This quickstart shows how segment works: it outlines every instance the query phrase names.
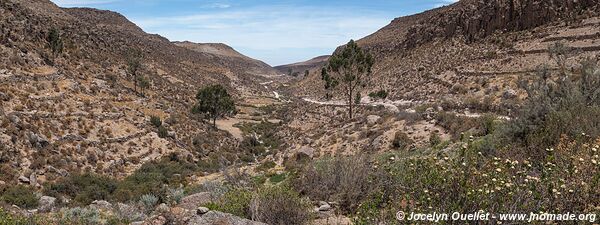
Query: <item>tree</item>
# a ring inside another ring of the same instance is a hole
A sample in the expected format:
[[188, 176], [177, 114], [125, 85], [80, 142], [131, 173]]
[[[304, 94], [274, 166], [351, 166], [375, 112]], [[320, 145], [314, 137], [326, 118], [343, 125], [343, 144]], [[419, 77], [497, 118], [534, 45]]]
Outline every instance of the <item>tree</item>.
[[142, 95], [143, 96], [145, 96], [145, 90], [150, 87], [151, 84], [147, 77], [140, 76], [139, 78], [138, 76], [138, 80]]
[[132, 80], [134, 84], [134, 91], [137, 92], [138, 73], [138, 72], [141, 67], [142, 56], [142, 52], [140, 50], [134, 49], [129, 49], [127, 53], [127, 71]]
[[368, 52], [364, 51], [351, 39], [346, 46], [340, 51], [334, 54], [329, 60], [326, 66], [322, 70], [322, 79], [326, 82], [325, 89], [329, 90], [340, 84], [342, 85], [343, 91], [348, 103], [349, 118], [353, 118], [353, 106], [355, 102], [356, 92], [358, 88], [365, 84], [365, 78], [371, 75], [374, 59]]
[[202, 113], [208, 118], [212, 119], [213, 125], [216, 128], [216, 119], [227, 116], [235, 115], [236, 110], [232, 96], [230, 96], [225, 88], [221, 85], [217, 84], [206, 87], [199, 90], [196, 96], [198, 102], [192, 111], [195, 113]]
[[308, 77], [309, 75], [309, 70], [305, 70], [304, 75], [304, 77]]
[[63, 43], [59, 32], [56, 28], [52, 28], [49, 32], [47, 37], [46, 38], [49, 47], [54, 57], [59, 54], [62, 53], [63, 47]]

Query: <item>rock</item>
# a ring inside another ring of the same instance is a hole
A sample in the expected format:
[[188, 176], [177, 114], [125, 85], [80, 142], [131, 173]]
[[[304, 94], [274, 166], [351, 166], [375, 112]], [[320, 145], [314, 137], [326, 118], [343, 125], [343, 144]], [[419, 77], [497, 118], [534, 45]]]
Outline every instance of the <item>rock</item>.
[[372, 126], [372, 125], [376, 125], [379, 121], [381, 118], [380, 116], [374, 115], [371, 115], [367, 116], [367, 123]]
[[263, 223], [238, 217], [231, 214], [215, 211], [210, 211], [203, 215], [197, 215], [192, 217], [186, 225], [209, 225], [213, 224], [232, 225], [267, 225]]
[[168, 221], [167, 220], [165, 217], [158, 215], [160, 216], [155, 216], [151, 218], [150, 218], [145, 222], [142, 224], [147, 225], [163, 225], [167, 224]]
[[168, 207], [165, 203], [162, 203], [156, 207], [155, 211], [159, 213], [165, 213], [170, 211], [169, 205]]
[[198, 207], [198, 210], [197, 208], [196, 213], [199, 215], [203, 215], [209, 212], [211, 210], [205, 207]]
[[503, 94], [502, 97], [505, 99], [512, 99], [517, 97], [518, 96], [516, 91], [512, 89], [508, 89], [510, 90], [506, 90]]
[[314, 157], [315, 149], [307, 146], [302, 146], [296, 153], [297, 160], [305, 157], [312, 158]]
[[199, 205], [201, 205], [212, 202], [211, 194], [208, 192], [200, 192], [202, 193], [198, 193], [187, 196], [183, 198], [178, 206], [184, 209], [191, 210], [196, 210]]
[[36, 173], [32, 173], [29, 178], [30, 182], [29, 182], [31, 186], [36, 186], [38, 185], [37, 181], [37, 177]]
[[331, 210], [331, 205], [330, 207], [329, 203], [322, 201], [320, 201], [319, 204], [320, 205], [318, 209], [318, 211], [324, 212], [322, 211], [327, 211]]
[[38, 207], [38, 211], [42, 213], [45, 213], [50, 212], [55, 208], [56, 204], [56, 198], [48, 196], [42, 196], [38, 201], [39, 206]]
[[112, 204], [104, 200], [95, 200], [88, 206], [91, 208], [99, 210], [103, 210], [108, 211], [112, 210], [113, 206]]
[[30, 179], [24, 176], [19, 176], [18, 181], [21, 183], [28, 184], [30, 183]]
[[30, 144], [35, 147], [39, 148], [43, 148], [49, 145], [49, 141], [44, 137], [41, 135], [36, 134], [32, 132], [29, 132], [28, 136]]

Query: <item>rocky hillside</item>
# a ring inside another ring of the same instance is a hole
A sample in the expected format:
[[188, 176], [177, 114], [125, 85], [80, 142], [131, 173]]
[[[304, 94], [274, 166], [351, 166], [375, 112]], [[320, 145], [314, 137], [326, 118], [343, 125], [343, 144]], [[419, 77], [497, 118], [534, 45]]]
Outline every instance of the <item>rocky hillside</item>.
[[321, 67], [325, 65], [330, 56], [328, 55], [324, 55], [326, 56], [319, 56], [309, 60], [302, 62], [284, 65], [282, 65], [274, 67], [274, 68], [278, 70], [280, 74], [285, 74], [292, 75], [296, 73], [303, 76], [306, 70], [313, 71], [320, 70]]
[[229, 67], [237, 69], [239, 71], [243, 71], [249, 74], [260, 76], [273, 76], [278, 75], [276, 70], [267, 64], [259, 60], [253, 59], [238, 52], [230, 46], [220, 43], [194, 43], [185, 41], [187, 42], [176, 42], [173, 44], [201, 53], [211, 55]]
[[[506, 92], [519, 92], [515, 81], [519, 76], [531, 74], [539, 65], [548, 62], [548, 46], [558, 42], [568, 46], [569, 50], [581, 50], [584, 54], [577, 54], [576, 58], [595, 56], [600, 48], [597, 43], [600, 38], [598, 32], [599, 26], [598, 1], [548, 1], [530, 0], [514, 1], [510, 0], [478, 1], [464, 0], [452, 5], [435, 9], [411, 16], [397, 18], [384, 28], [358, 41], [359, 45], [371, 52], [376, 58], [371, 84], [364, 90], [363, 96], [373, 91], [388, 90], [392, 99], [433, 100], [439, 101], [445, 99], [461, 101], [468, 96], [480, 101], [486, 96], [490, 96], [489, 101], [497, 102]], [[321, 97], [325, 94], [314, 90], [321, 90], [322, 83], [317, 73], [297, 85], [296, 92]]]
[[[59, 8], [48, 0], [11, 0], [0, 2], [0, 51], [3, 56], [0, 60], [0, 178], [3, 183], [28, 183], [34, 186], [74, 173], [89, 171], [120, 177], [125, 176], [145, 162], [173, 153], [184, 156], [187, 160], [194, 161], [236, 145], [237, 141], [230, 134], [212, 129], [190, 112], [197, 89], [209, 84], [223, 84], [237, 97], [264, 92], [264, 87], [258, 84], [262, 78], [251, 68], [241, 66], [231, 58], [195, 51], [175, 45], [163, 37], [146, 33], [118, 13], [93, 9], [76, 8], [72, 9]], [[141, 67], [137, 75], [148, 80], [149, 86], [143, 90], [132, 82], [133, 78], [127, 71], [128, 51], [137, 50], [141, 52]], [[49, 35], [52, 29], [57, 31], [62, 51], [51, 51]], [[162, 119], [160, 127], [149, 123], [152, 116]], [[253, 62], [266, 72], [273, 72], [267, 65]]]

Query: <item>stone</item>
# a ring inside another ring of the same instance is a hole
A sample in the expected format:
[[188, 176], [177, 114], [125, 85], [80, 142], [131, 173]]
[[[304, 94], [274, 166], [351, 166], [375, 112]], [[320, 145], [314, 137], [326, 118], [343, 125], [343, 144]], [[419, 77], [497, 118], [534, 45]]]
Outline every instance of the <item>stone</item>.
[[516, 91], [512, 89], [509, 89], [505, 91], [502, 96], [505, 99], [512, 99], [517, 97], [518, 96]]
[[103, 210], [107, 211], [112, 210], [113, 206], [112, 204], [104, 200], [95, 200], [88, 206], [91, 208], [99, 210]]
[[24, 176], [19, 176], [18, 181], [21, 183], [29, 184], [30, 183], [30, 179]]
[[198, 210], [197, 208], [196, 213], [199, 215], [203, 215], [209, 212], [211, 210], [205, 207], [198, 207]]
[[57, 199], [53, 197], [49, 196], [42, 196], [38, 201], [38, 211], [42, 213], [45, 213], [50, 212], [55, 209]]
[[328, 203], [327, 205], [321, 205], [318, 209], [318, 211], [328, 211], [332, 208], [331, 207]]
[[299, 158], [305, 157], [312, 158], [314, 157], [315, 149], [307, 146], [302, 146], [296, 153], [296, 157]]
[[211, 194], [208, 192], [200, 192], [202, 193], [198, 193], [187, 196], [181, 199], [181, 201], [179, 205], [178, 206], [185, 209], [190, 210], [196, 210], [199, 205], [204, 205], [204, 204], [212, 202]]
[[319, 205], [318, 211], [323, 212], [323, 211], [327, 211], [331, 210], [331, 205], [329, 203], [322, 201], [321, 202], [320, 200]]
[[376, 125], [379, 121], [381, 118], [380, 116], [374, 115], [371, 115], [367, 116], [367, 123], [372, 126], [372, 125]]

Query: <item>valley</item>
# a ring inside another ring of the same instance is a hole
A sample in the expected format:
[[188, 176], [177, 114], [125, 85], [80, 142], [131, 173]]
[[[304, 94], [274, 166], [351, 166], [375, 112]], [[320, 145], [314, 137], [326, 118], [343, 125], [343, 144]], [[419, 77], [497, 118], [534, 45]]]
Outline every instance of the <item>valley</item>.
[[[145, 31], [119, 13], [91, 8], [62, 8], [47, 0], [0, 0], [0, 146], [0, 224], [120, 224], [151, 225], [182, 224], [406, 224], [397, 217], [397, 212], [513, 212], [600, 213], [600, 159], [597, 152], [600, 147], [600, 3], [596, 0], [563, 1], [509, 0], [480, 1], [464, 0], [417, 14], [398, 18], [371, 35], [338, 47], [331, 55], [316, 57], [307, 61], [274, 67], [244, 55], [226, 44], [174, 41]], [[480, 224], [516, 223], [494, 219]]]

